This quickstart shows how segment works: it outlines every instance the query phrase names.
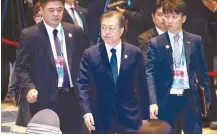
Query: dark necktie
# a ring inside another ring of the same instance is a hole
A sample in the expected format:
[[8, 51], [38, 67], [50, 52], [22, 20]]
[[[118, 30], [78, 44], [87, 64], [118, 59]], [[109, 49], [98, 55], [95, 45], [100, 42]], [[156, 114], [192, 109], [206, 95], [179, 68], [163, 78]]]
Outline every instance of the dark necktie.
[[118, 73], [117, 59], [116, 52], [116, 48], [115, 50], [114, 48], [110, 50], [112, 54], [110, 62], [111, 67], [113, 75], [114, 83], [116, 84], [117, 83]]
[[71, 8], [72, 14], [74, 21], [75, 25], [78, 25], [79, 27], [79, 25], [78, 21], [76, 17], [74, 8]]
[[[63, 73], [64, 71], [63, 80], [63, 88], [67, 88], [66, 89], [70, 88], [69, 76], [68, 75], [66, 63], [64, 56], [63, 58], [64, 62], [63, 67]], [[60, 54], [64, 52], [61, 52], [61, 43], [57, 35], [58, 31], [59, 30], [54, 29], [53, 33], [54, 35], [54, 39], [57, 55], [58, 56], [64, 55], [62, 54]]]
[[181, 61], [181, 56], [180, 43], [178, 42], [180, 37], [181, 36], [178, 35], [174, 36], [174, 51], [175, 63], [176, 67], [180, 67]]

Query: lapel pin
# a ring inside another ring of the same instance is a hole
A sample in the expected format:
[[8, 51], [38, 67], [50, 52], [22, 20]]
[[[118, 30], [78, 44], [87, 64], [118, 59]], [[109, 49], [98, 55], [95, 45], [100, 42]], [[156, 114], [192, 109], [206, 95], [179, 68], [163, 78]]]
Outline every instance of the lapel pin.
[[166, 45], [166, 48], [169, 49], [171, 47], [168, 45]]
[[128, 55], [125, 55], [124, 58], [127, 59], [128, 57]]
[[68, 35], [70, 39], [72, 36], [72, 34], [70, 33]]
[[189, 43], [190, 43], [190, 41], [186, 42]]

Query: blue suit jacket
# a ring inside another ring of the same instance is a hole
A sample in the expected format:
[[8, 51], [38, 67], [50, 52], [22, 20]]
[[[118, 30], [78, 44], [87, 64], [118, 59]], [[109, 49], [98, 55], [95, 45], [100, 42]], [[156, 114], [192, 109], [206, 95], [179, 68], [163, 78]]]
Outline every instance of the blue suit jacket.
[[[140, 49], [132, 45], [125, 43], [122, 44], [122, 50], [121, 63], [120, 70], [116, 86], [115, 86], [111, 69], [105, 45], [104, 43], [100, 43], [102, 44], [95, 45], [86, 50], [81, 61], [80, 70], [77, 81], [78, 89], [78, 93], [83, 114], [89, 113], [93, 113], [95, 121], [96, 130], [99, 130], [101, 125], [105, 128], [109, 127], [114, 112], [122, 126], [133, 129], [137, 129], [140, 124], [142, 119], [146, 119], [149, 117], [148, 112], [148, 95], [146, 79], [144, 60], [142, 53]], [[137, 99], [137, 92], [139, 92], [140, 105], [138, 104]]]
[[[30, 89], [38, 89], [38, 101], [41, 101], [41, 104], [46, 104], [52, 100], [56, 100], [57, 91], [58, 83], [58, 76], [56, 68], [48, 34], [43, 21], [38, 24], [31, 27], [23, 30], [17, 51], [17, 55], [15, 71], [18, 79], [19, 86], [22, 91], [23, 96], [26, 96]], [[79, 68], [80, 61], [83, 54], [84, 50], [88, 47], [87, 38], [80, 27], [76, 26], [66, 23], [62, 23], [65, 36], [66, 45], [68, 62], [73, 84], [75, 85]], [[68, 37], [69, 33], [71, 33], [72, 37]]]
[[[153, 104], [157, 104], [159, 105], [165, 103], [167, 100], [173, 80], [173, 66], [172, 49], [169, 38], [168, 34], [167, 32], [157, 37], [151, 39], [148, 45], [147, 56], [146, 70], [147, 76], [147, 80], [149, 91], [150, 103]], [[205, 63], [204, 64], [203, 47], [201, 37], [184, 31], [183, 34], [184, 42], [184, 46], [186, 59], [188, 76], [189, 78], [190, 88], [193, 92], [193, 94], [198, 104], [198, 96], [196, 78], [196, 74], [200, 85], [204, 87], [206, 91], [205, 90], [205, 95], [207, 103], [210, 103], [210, 99], [209, 80]], [[165, 46], [169, 46], [169, 48], [167, 47]]]

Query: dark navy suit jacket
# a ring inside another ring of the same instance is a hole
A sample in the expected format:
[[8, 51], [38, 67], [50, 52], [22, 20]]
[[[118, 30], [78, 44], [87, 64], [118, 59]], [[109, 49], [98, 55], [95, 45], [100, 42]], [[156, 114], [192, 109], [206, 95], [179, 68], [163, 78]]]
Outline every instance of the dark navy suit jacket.
[[[173, 66], [172, 49], [169, 38], [168, 34], [167, 32], [157, 37], [151, 39], [148, 45], [146, 69], [148, 86], [149, 90], [150, 103], [152, 104], [156, 104], [160, 105], [165, 103], [167, 100], [168, 95], [169, 95], [173, 80]], [[197, 105], [198, 103], [198, 94], [197, 89], [196, 76], [197, 76], [199, 83], [199, 84], [205, 88], [205, 95], [207, 103], [210, 103], [210, 97], [209, 80], [205, 63], [204, 62], [203, 49], [203, 45], [200, 36], [196, 35], [183, 31], [184, 45], [186, 59], [188, 76], [189, 78], [190, 88], [193, 92]], [[168, 46], [170, 47], [165, 47]]]
[[[37, 102], [30, 104], [30, 109], [32, 115], [41, 110], [46, 108], [53, 109], [57, 112], [60, 119], [61, 126], [61, 130], [64, 129], [63, 132], [66, 133], [80, 133], [82, 121], [79, 104], [74, 91], [71, 91], [61, 96], [58, 91], [58, 76], [49, 38], [48, 34], [43, 21], [38, 24], [31, 27], [23, 30], [20, 40], [17, 52], [17, 56], [15, 70], [20, 89], [24, 98], [30, 89], [34, 89], [38, 90]], [[73, 85], [76, 90], [76, 83], [77, 77], [79, 70], [80, 61], [82, 57], [84, 51], [89, 45], [86, 37], [83, 31], [80, 27], [70, 24], [66, 23], [62, 23], [65, 38], [67, 54], [69, 68], [71, 75]], [[78, 121], [75, 126], [74, 121]]]
[[[109, 127], [114, 113], [121, 125], [129, 129], [137, 129], [141, 123], [142, 119], [148, 119], [149, 115], [148, 114], [148, 95], [144, 62], [142, 51], [138, 48], [132, 45], [125, 43], [122, 44], [122, 49], [121, 64], [117, 84], [115, 85], [106, 49], [105, 44], [101, 43], [102, 44], [95, 45], [86, 50], [83, 56], [80, 67], [80, 72], [78, 76], [77, 82], [78, 88], [78, 93], [83, 114], [92, 113], [94, 117], [96, 129], [99, 133], [101, 129], [102, 130], [106, 131]], [[137, 96], [137, 91], [139, 94], [140, 104], [138, 103]]]
[[[26, 95], [30, 89], [37, 89], [39, 93], [38, 98], [42, 100], [48, 101], [53, 98], [48, 96], [56, 95], [58, 83], [58, 77], [56, 67], [54, 60], [53, 53], [51, 47], [49, 38], [43, 21], [38, 24], [31, 27], [23, 30], [22, 33], [19, 46], [17, 52], [17, 57], [15, 70], [19, 84], [20, 89], [21, 89], [23, 94]], [[73, 84], [76, 84], [76, 80], [79, 69], [79, 64], [84, 50], [88, 47], [88, 43], [86, 43], [86, 38], [82, 31], [80, 27], [76, 26], [66, 23], [62, 23], [65, 36], [66, 47], [69, 67], [72, 76], [72, 80]], [[68, 35], [71, 34], [71, 37]]]

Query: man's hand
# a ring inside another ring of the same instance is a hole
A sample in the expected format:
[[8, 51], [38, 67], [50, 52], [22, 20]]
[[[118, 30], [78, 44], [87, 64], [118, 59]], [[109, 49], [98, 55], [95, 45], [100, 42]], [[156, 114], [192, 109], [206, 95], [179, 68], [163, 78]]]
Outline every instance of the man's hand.
[[38, 95], [38, 91], [35, 89], [31, 89], [27, 94], [26, 98], [29, 103], [35, 103], [37, 100]]
[[125, 9], [123, 9], [118, 6], [116, 8], [117, 11], [123, 14], [125, 11]]
[[150, 119], [158, 119], [157, 114], [158, 116], [158, 105], [157, 104], [153, 104], [149, 106], [150, 112]]
[[211, 11], [213, 12], [216, 7], [217, 9], [217, 2], [213, 0], [202, 0], [203, 4]]
[[92, 114], [90, 113], [86, 113], [88, 114], [85, 114], [83, 118], [84, 118], [84, 122], [89, 131], [94, 130], [95, 130], [94, 123], [94, 119]]

